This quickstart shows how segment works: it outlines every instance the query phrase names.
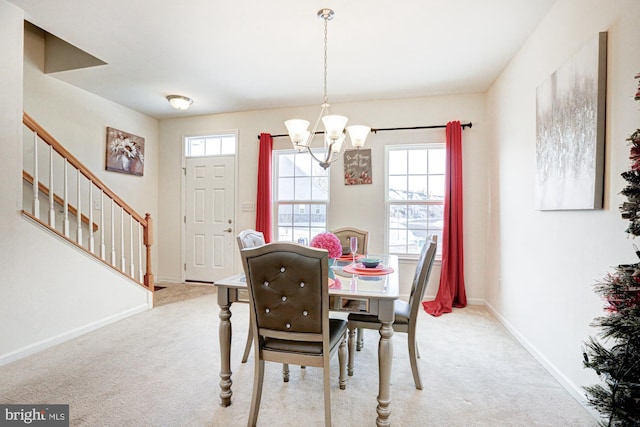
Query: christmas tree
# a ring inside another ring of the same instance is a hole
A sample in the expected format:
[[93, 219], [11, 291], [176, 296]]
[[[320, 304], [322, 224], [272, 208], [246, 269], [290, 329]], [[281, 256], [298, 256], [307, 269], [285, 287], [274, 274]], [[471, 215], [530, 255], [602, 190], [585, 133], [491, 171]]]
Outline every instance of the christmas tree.
[[[599, 341], [591, 337], [585, 345], [584, 358], [584, 366], [595, 370], [602, 382], [598, 384], [585, 387], [588, 403], [599, 411], [605, 420], [600, 425], [622, 427], [640, 426], [640, 263], [620, 265], [595, 286], [595, 292], [602, 296], [605, 302], [605, 315], [596, 318], [591, 325], [601, 329]], [[631, 142], [630, 158], [632, 162], [632, 168], [621, 175], [627, 181], [627, 185], [621, 193], [628, 198], [620, 207], [623, 218], [631, 221], [626, 232], [634, 236], [640, 235], [640, 128], [627, 139]], [[640, 99], [640, 87], [634, 99]], [[640, 252], [636, 247], [636, 255], [640, 256]]]

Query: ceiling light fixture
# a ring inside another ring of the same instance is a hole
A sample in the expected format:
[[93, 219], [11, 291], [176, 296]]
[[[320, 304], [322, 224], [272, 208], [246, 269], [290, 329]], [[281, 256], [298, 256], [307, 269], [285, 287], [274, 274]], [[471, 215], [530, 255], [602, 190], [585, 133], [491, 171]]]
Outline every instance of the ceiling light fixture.
[[174, 109], [181, 110], [187, 110], [193, 102], [192, 99], [184, 96], [176, 95], [170, 95], [166, 97], [169, 102]]
[[[323, 8], [317, 12], [317, 16], [324, 21], [324, 90], [320, 114], [311, 132], [307, 130], [310, 122], [302, 119], [292, 119], [284, 122], [294, 147], [298, 151], [307, 150], [314, 159], [325, 169], [344, 154], [345, 126], [349, 118], [344, 116], [332, 114], [327, 95], [327, 22], [335, 17], [334, 10]], [[352, 147], [359, 148], [364, 146], [366, 138], [370, 131], [370, 127], [361, 125], [354, 125], [346, 128], [351, 140]], [[325, 127], [324, 136], [324, 147], [326, 151], [323, 160], [315, 156], [312, 150], [311, 144], [321, 121]]]

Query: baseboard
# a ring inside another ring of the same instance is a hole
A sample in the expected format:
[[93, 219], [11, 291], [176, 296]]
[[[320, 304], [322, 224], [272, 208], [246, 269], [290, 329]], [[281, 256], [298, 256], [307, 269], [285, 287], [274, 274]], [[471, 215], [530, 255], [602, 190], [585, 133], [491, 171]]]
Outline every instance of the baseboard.
[[182, 282], [181, 278], [172, 277], [168, 276], [158, 276], [155, 281], [157, 285], [157, 283], [168, 283], [177, 284], [182, 283]]
[[542, 366], [546, 370], [557, 380], [564, 389], [568, 391], [571, 396], [586, 410], [596, 419], [600, 419], [599, 414], [592, 407], [588, 405], [582, 388], [578, 386], [570, 380], [552, 363], [533, 345], [508, 321], [490, 304], [485, 301], [484, 304], [490, 312], [507, 330]]
[[93, 331], [110, 324], [150, 309], [149, 304], [143, 304], [125, 311], [69, 331], [22, 348], [10, 353], [0, 356], [0, 366], [10, 363], [67, 341]]

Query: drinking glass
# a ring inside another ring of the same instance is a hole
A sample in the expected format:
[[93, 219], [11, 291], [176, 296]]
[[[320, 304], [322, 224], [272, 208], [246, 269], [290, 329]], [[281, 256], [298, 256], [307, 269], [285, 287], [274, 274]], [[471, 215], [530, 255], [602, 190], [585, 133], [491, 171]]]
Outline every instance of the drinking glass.
[[352, 254], [353, 260], [353, 264], [355, 264], [355, 258], [357, 250], [358, 244], [358, 238], [356, 237], [350, 237], [350, 249]]

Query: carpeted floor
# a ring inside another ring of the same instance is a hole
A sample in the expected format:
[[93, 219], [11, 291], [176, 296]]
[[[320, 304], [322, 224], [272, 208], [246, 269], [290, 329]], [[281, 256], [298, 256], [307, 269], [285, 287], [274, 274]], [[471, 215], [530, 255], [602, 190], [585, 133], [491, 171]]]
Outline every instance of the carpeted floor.
[[[253, 378], [253, 354], [245, 365], [240, 363], [248, 325], [248, 307], [244, 303], [232, 306], [234, 335], [232, 344], [233, 404], [225, 409], [219, 405], [219, 375], [218, 311], [214, 288], [210, 286], [161, 284], [167, 287], [156, 292], [156, 308], [0, 368], [0, 403], [70, 403], [71, 426], [245, 426], [248, 418]], [[435, 427], [468, 426], [565, 426], [588, 427], [597, 425], [596, 420], [569, 395], [506, 331], [482, 306], [471, 306], [437, 318], [421, 313], [419, 338], [421, 357], [419, 364], [425, 390], [415, 390], [408, 360], [406, 334], [395, 334], [392, 380], [391, 423], [395, 426], [431, 426]], [[281, 365], [267, 363], [263, 396], [258, 426], [323, 426], [322, 370], [317, 368], [301, 369], [292, 365], [290, 383], [281, 382]], [[339, 390], [337, 356], [332, 362], [332, 414], [334, 426], [375, 426], [377, 385], [377, 331], [365, 331], [365, 348], [356, 354], [355, 375], [348, 378], [346, 390]]]

